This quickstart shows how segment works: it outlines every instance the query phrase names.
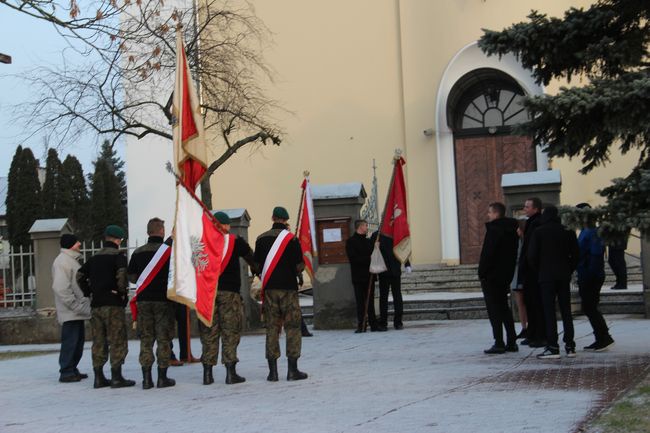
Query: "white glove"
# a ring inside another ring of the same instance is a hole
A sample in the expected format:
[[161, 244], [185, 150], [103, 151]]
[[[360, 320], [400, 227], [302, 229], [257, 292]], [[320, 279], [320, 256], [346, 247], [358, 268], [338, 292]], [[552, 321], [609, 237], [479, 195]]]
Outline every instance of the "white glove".
[[412, 268], [411, 266], [407, 266], [406, 265], [405, 270], [407, 273], [411, 273], [412, 272]]

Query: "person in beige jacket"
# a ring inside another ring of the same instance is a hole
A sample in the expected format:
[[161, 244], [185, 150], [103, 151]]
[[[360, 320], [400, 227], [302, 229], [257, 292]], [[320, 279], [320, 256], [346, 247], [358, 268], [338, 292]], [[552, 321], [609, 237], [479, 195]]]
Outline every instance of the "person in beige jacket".
[[53, 288], [58, 321], [61, 325], [61, 347], [59, 359], [60, 371], [59, 382], [77, 382], [88, 377], [86, 374], [80, 373], [77, 367], [82, 356], [85, 339], [84, 321], [90, 319], [91, 315], [90, 299], [85, 297], [76, 280], [76, 274], [80, 266], [79, 260], [80, 256], [80, 243], [73, 234], [63, 234], [60, 241], [61, 251], [54, 261], [52, 267]]

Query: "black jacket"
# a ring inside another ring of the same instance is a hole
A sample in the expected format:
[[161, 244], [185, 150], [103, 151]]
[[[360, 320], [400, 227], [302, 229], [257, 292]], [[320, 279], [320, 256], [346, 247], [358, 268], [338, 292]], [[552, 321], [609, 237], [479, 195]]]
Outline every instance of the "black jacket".
[[527, 219], [524, 231], [523, 241], [518, 263], [517, 285], [536, 285], [538, 280], [536, 271], [534, 269], [530, 269], [527, 259], [527, 253], [532, 235], [537, 227], [539, 227], [541, 220], [541, 213], [537, 213]]
[[479, 279], [486, 281], [488, 284], [509, 287], [514, 275], [517, 257], [518, 245], [518, 239], [517, 232], [518, 224], [515, 219], [504, 217], [486, 223], [486, 232], [481, 252], [478, 270]]
[[[301, 248], [297, 238], [295, 238], [289, 242], [274, 271], [269, 278], [265, 290], [281, 290], [298, 291], [298, 286], [297, 277], [304, 269], [304, 263]], [[285, 225], [278, 223], [274, 223], [272, 229], [260, 235], [256, 241], [254, 257], [255, 262], [259, 269], [263, 269], [266, 258], [280, 232], [285, 229]]]
[[241, 284], [240, 257], [244, 258], [249, 265], [252, 265], [253, 273], [258, 272], [254, 262], [253, 252], [250, 246], [243, 238], [236, 236], [232, 254], [228, 263], [220, 276], [218, 286], [218, 290], [221, 290], [240, 293]]
[[365, 235], [354, 233], [346, 242], [346, 252], [351, 268], [351, 274], [353, 283], [368, 283], [370, 277], [370, 273], [369, 269], [371, 260], [371, 256], [373, 249], [373, 242]]
[[576, 236], [574, 231], [568, 230], [561, 223], [558, 217], [546, 219], [542, 219], [542, 223], [534, 232], [531, 239], [527, 255], [529, 267], [537, 271], [538, 282], [569, 280], [578, 263], [579, 255], [579, 250]]
[[125, 254], [119, 250], [117, 245], [111, 242], [104, 242], [104, 248], [88, 260], [77, 272], [77, 281], [80, 287], [86, 296], [92, 295], [91, 307], [114, 306], [126, 306], [128, 299], [127, 264], [127, 260]]
[[[127, 270], [128, 278], [131, 283], [136, 283], [141, 274], [150, 262], [157, 251], [163, 243], [163, 237], [151, 236], [146, 244], [138, 248], [132, 253]], [[161, 302], [168, 301], [167, 296], [167, 288], [169, 273], [169, 259], [149, 284], [137, 297], [137, 301], [156, 301]]]

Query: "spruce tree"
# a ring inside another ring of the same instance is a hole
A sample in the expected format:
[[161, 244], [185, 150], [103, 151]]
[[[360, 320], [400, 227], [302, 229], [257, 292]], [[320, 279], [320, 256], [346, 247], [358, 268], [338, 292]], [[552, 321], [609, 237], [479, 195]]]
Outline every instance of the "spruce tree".
[[69, 154], [62, 163], [61, 172], [61, 182], [59, 202], [62, 214], [70, 219], [75, 230], [76, 235], [83, 240], [91, 240], [92, 229], [89, 220], [89, 202], [88, 193], [82, 167], [77, 158]]
[[38, 175], [38, 163], [30, 149], [18, 146], [10, 168], [8, 183], [7, 204], [7, 220], [9, 239], [11, 244], [16, 247], [20, 246], [27, 247], [31, 244], [29, 230], [35, 221], [40, 218], [42, 209], [40, 194], [41, 190]]
[[124, 172], [121, 170], [124, 164], [117, 156], [111, 145], [107, 141], [103, 143], [101, 151], [97, 159], [94, 163], [95, 171], [91, 178], [90, 204], [91, 208], [90, 213], [92, 224], [92, 238], [98, 240], [102, 238], [103, 231], [108, 224], [116, 224], [126, 228], [127, 215], [126, 208], [126, 185]]
[[43, 197], [42, 204], [43, 209], [42, 214], [43, 218], [58, 218], [69, 217], [62, 211], [60, 202], [61, 196], [61, 189], [65, 183], [62, 178], [62, 164], [55, 149], [50, 148], [47, 155], [45, 173], [45, 179], [43, 184], [42, 197]]
[[603, 234], [623, 232], [628, 228], [638, 228], [647, 233], [650, 229], [650, 59], [648, 52], [650, 41], [650, 2], [634, 0], [599, 0], [587, 9], [570, 8], [561, 19], [548, 17], [535, 11], [531, 12], [527, 20], [498, 32], [486, 30], [478, 45], [488, 55], [514, 54], [524, 67], [531, 69], [536, 82], [546, 85], [553, 79], [560, 78], [571, 80], [577, 76], [586, 79], [580, 86], [562, 87], [557, 94], [527, 98], [525, 104], [532, 120], [518, 128], [519, 133], [531, 136], [534, 144], [542, 147], [550, 157], [580, 158], [582, 165], [581, 172], [586, 173], [609, 162], [611, 153], [624, 154], [633, 149], [640, 151], [638, 163], [625, 179], [615, 179], [612, 185], [598, 192], [606, 199], [606, 205], [589, 212], [577, 212], [573, 219], [599, 218]]

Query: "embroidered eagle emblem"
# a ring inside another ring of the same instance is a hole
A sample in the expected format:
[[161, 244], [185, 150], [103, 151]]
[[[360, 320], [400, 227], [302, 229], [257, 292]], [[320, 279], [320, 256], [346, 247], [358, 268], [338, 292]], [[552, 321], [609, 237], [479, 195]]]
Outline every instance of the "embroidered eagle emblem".
[[209, 265], [209, 260], [208, 255], [205, 251], [205, 245], [201, 241], [201, 239], [195, 236], [190, 237], [192, 255], [191, 258], [193, 267], [200, 273], [204, 271]]
[[393, 214], [390, 221], [390, 225], [392, 226], [395, 220], [402, 215], [402, 211], [398, 206], [396, 203], [394, 206]]

